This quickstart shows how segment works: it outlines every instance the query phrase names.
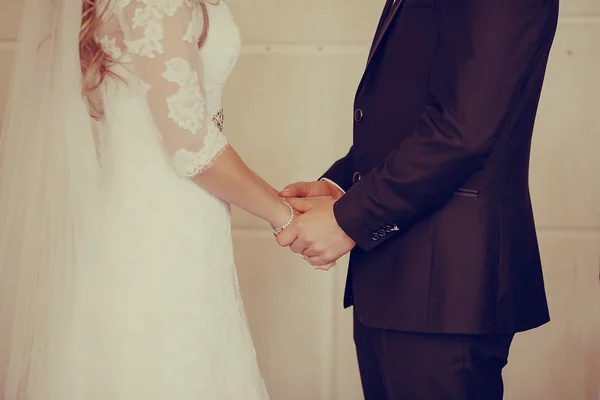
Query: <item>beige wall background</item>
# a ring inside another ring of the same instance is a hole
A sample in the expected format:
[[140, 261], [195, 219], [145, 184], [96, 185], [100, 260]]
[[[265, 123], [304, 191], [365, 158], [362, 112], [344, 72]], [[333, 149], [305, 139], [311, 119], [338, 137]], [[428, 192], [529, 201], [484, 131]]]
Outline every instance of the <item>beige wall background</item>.
[[[531, 185], [553, 321], [544, 328], [517, 336], [506, 372], [506, 399], [511, 400], [598, 400], [600, 396], [600, 157], [600, 0], [563, 0], [559, 27], [542, 98], [532, 154]], [[293, 181], [314, 179], [349, 148], [351, 138], [353, 97], [384, 0], [251, 0], [228, 0], [242, 31], [245, 44], [242, 57], [228, 86], [225, 100], [227, 133], [246, 161], [271, 183], [280, 188]], [[274, 400], [362, 399], [351, 334], [351, 312], [343, 310], [341, 304], [346, 268], [343, 261], [332, 273], [313, 272], [300, 258], [278, 248], [264, 223], [235, 211], [234, 232], [240, 279], [263, 373]], [[3, 108], [22, 0], [0, 0], [0, 109]]]

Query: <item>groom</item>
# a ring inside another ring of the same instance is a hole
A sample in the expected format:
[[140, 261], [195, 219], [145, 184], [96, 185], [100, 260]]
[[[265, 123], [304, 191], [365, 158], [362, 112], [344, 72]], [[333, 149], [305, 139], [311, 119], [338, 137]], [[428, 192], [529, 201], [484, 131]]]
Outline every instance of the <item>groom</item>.
[[320, 181], [290, 185], [281, 193], [303, 214], [277, 238], [280, 245], [287, 246], [316, 266], [325, 266], [352, 250], [344, 306], [354, 306], [355, 323], [354, 336], [366, 400], [388, 399], [427, 400], [456, 399], [493, 400], [503, 398], [502, 372], [514, 334], [545, 324], [549, 319], [528, 184], [529, 156], [533, 127], [547, 62], [557, 23], [558, 0], [387, 0], [355, 99], [353, 145], [347, 155], [333, 164]]

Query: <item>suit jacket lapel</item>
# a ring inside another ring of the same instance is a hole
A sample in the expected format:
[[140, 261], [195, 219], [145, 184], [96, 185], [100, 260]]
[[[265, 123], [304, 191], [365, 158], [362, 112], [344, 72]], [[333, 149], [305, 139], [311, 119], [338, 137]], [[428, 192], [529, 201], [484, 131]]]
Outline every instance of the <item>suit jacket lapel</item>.
[[383, 27], [386, 21], [390, 11], [394, 2], [394, 0], [387, 0], [385, 5], [376, 30], [370, 51], [371, 53], [375, 45], [375, 43], [380, 34], [381, 30]]
[[[388, 0], [388, 2], [386, 5], [386, 11], [390, 10], [384, 18], [383, 16], [378, 27], [377, 33], [372, 46], [367, 62], [367, 68], [371, 61], [381, 42], [395, 15], [401, 7], [403, 0], [396, 0], [394, 4], [392, 0]], [[386, 14], [384, 10], [384, 15]]]

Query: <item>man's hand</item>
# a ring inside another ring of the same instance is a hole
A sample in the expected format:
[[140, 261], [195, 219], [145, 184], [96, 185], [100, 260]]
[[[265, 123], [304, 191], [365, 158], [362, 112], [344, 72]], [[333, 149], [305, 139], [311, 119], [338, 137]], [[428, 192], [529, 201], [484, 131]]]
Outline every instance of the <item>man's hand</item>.
[[301, 216], [297, 217], [293, 224], [278, 235], [277, 240], [278, 244], [283, 247], [289, 247], [295, 253], [301, 254], [310, 264], [316, 267], [329, 267], [323, 269], [329, 269], [331, 264], [350, 251], [356, 244], [338, 225], [333, 212], [333, 206], [336, 200], [331, 197], [319, 197], [315, 198], [294, 198], [288, 200], [293, 207], [303, 213]]
[[289, 185], [280, 192], [280, 196], [286, 198], [295, 198], [318, 197], [330, 197], [337, 200], [345, 193], [336, 186], [330, 182], [326, 181], [315, 181], [313, 182], [300, 182]]

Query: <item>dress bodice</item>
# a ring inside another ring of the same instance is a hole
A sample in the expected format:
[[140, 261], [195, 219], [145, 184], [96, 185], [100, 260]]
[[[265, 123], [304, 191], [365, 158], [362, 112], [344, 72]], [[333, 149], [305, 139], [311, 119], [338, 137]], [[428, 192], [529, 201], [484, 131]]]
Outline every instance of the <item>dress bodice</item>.
[[[209, 25], [206, 41], [198, 50], [198, 42], [205, 25], [202, 7], [199, 2], [190, 0], [113, 0], [106, 7], [103, 13], [104, 23], [97, 36], [102, 47], [117, 63], [117, 70], [129, 75], [126, 80], [128, 85], [138, 84], [145, 95], [155, 128], [178, 173], [183, 176], [193, 176], [209, 168], [228, 143], [223, 132], [223, 113], [221, 107], [221, 96], [224, 86], [236, 63], [241, 47], [239, 30], [226, 4], [222, 1], [215, 3], [205, 2]], [[122, 113], [127, 104], [115, 105], [119, 97], [106, 97], [105, 102], [112, 102]], [[105, 104], [108, 109], [112, 104]]]

